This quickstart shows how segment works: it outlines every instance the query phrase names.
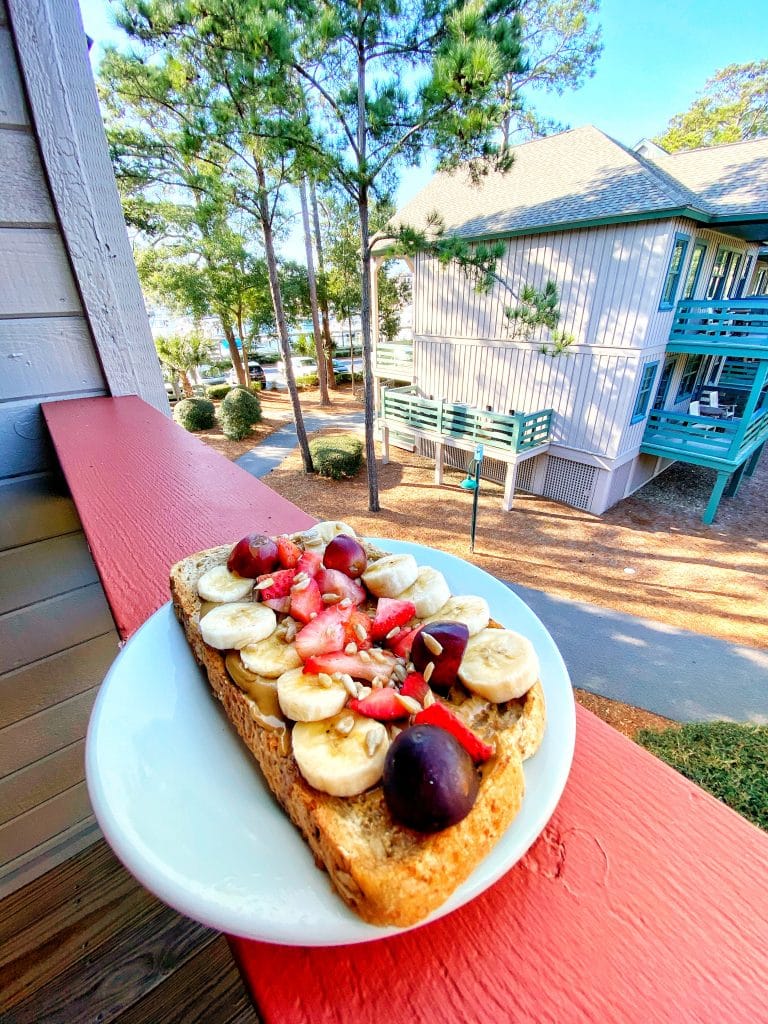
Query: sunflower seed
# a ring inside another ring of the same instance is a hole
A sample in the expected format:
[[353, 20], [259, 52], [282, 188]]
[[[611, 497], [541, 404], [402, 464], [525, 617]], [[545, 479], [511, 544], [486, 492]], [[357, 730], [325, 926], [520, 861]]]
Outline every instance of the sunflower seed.
[[317, 618], [318, 613], [313, 611], [314, 612], [311, 612], [309, 617], [311, 621]]
[[354, 727], [355, 721], [354, 717], [351, 715], [346, 715], [337, 721], [334, 726], [335, 730], [342, 735], [348, 735]]
[[291, 590], [298, 593], [304, 590], [309, 586], [310, 580], [309, 578], [305, 578], [305, 579], [299, 582], [292, 585]]
[[389, 640], [393, 638], [400, 633], [400, 627], [396, 626], [389, 631], [386, 635], [385, 639]]
[[416, 699], [397, 693], [396, 698], [403, 708], [411, 714], [416, 714], [423, 709], [421, 705]]
[[367, 732], [365, 741], [366, 751], [369, 757], [373, 757], [376, 751], [379, 747], [384, 737], [384, 732], [383, 727], [379, 726], [378, 728], [372, 728]]
[[326, 673], [322, 672], [317, 674], [318, 681], [323, 688], [332, 688], [334, 685], [334, 681], [332, 677]]
[[339, 603], [339, 595], [333, 593], [329, 593], [322, 595], [322, 602], [329, 605]]
[[359, 653], [359, 658], [365, 662], [371, 662], [372, 659], [370, 653], [366, 650], [361, 650]]
[[423, 675], [424, 680], [428, 683], [434, 671], [435, 666], [433, 662], [430, 661], [424, 670]]
[[435, 698], [433, 693], [431, 690], [427, 690], [422, 702], [424, 708], [428, 708], [435, 703]]
[[406, 677], [406, 670], [404, 665], [400, 664], [396, 664], [392, 670], [392, 674], [398, 681], [402, 682]]
[[295, 575], [293, 582], [295, 585], [309, 579], [309, 575], [305, 572], [300, 572]]
[[345, 654], [350, 655], [355, 655], [358, 651], [357, 645], [353, 642], [349, 642], [344, 649]]
[[438, 657], [443, 653], [443, 647], [435, 637], [423, 631], [422, 635], [424, 644], [432, 654]]
[[372, 691], [370, 687], [360, 683], [357, 683], [357, 698], [362, 701], [365, 697], [369, 696]]
[[373, 689], [381, 689], [385, 685], [385, 681], [382, 677], [377, 675], [373, 679], [371, 685]]
[[347, 608], [351, 606], [352, 602], [348, 597], [346, 597], [339, 601], [339, 606], [343, 608]]
[[350, 675], [343, 673], [340, 676], [340, 681], [347, 691], [352, 697], [357, 697], [357, 685]]
[[364, 626], [360, 622], [354, 624], [354, 630], [358, 637], [361, 641], [365, 641], [367, 638], [367, 633]]
[[254, 589], [259, 591], [267, 589], [274, 586], [274, 580], [268, 577], [268, 578], [262, 580], [255, 584]]

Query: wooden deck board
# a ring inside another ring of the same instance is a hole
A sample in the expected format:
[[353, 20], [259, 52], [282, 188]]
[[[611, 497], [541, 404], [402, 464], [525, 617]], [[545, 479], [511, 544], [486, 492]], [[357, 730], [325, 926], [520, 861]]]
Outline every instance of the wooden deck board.
[[255, 1024], [258, 1020], [224, 939], [216, 933], [174, 912], [145, 890], [123, 869], [103, 840], [0, 902], [0, 1020], [5, 1024], [73, 1022], [80, 1024], [129, 1024], [203, 1021], [207, 1024]]

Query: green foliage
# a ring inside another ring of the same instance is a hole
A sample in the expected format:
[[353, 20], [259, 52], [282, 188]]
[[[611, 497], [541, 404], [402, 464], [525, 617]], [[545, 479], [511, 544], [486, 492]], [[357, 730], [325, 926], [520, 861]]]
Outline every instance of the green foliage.
[[215, 424], [215, 408], [212, 401], [199, 398], [185, 398], [176, 404], [173, 414], [175, 421], [189, 431], [194, 432], [212, 428]]
[[275, 365], [281, 358], [279, 353], [266, 353], [262, 354], [257, 352], [256, 357], [257, 361], [263, 366], [270, 365]]
[[541, 291], [526, 283], [521, 292], [520, 303], [515, 307], [505, 309], [505, 316], [514, 323], [513, 334], [517, 333], [518, 326], [525, 333], [529, 335], [538, 327], [543, 326], [553, 330], [557, 327], [560, 318], [558, 290], [553, 280], [549, 280]]
[[232, 389], [232, 385], [226, 384], [222, 384], [218, 385], [213, 385], [206, 388], [206, 394], [209, 399], [214, 400], [222, 400]]
[[208, 361], [210, 348], [209, 342], [199, 333], [195, 332], [187, 335], [159, 336], [154, 339], [156, 351], [161, 362], [174, 371], [185, 373], [198, 367]]
[[752, 63], [730, 65], [722, 69], [706, 82], [703, 90], [688, 110], [672, 117], [664, 131], [654, 141], [669, 152], [759, 138], [768, 135], [768, 60], [760, 60]]
[[768, 726], [756, 726], [722, 721], [688, 724], [679, 729], [670, 729], [659, 732], [644, 729], [637, 733], [636, 740], [654, 754], [756, 825], [768, 831]]
[[363, 462], [363, 443], [360, 438], [353, 435], [339, 435], [335, 436], [316, 438], [309, 443], [314, 465], [317, 473], [335, 480], [339, 480], [352, 477], [358, 472]]
[[253, 425], [261, 420], [261, 405], [258, 395], [239, 387], [235, 387], [224, 398], [219, 409], [219, 422], [226, 437], [232, 440], [241, 440], [249, 434]]
[[510, 144], [516, 134], [524, 138], [538, 137], [562, 130], [564, 126], [550, 119], [539, 117], [532, 103], [538, 93], [561, 94], [568, 89], [579, 89], [595, 72], [595, 67], [603, 49], [600, 26], [594, 21], [599, 13], [600, 0], [524, 0], [520, 7], [521, 39], [526, 59], [524, 68], [505, 75], [498, 92], [498, 100], [503, 110], [501, 125], [504, 145]]

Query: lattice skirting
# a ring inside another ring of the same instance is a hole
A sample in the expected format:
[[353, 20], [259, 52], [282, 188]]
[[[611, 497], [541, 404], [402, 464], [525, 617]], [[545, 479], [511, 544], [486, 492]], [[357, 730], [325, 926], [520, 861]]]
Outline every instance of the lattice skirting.
[[[465, 450], [444, 445], [443, 462], [444, 467], [457, 469], [466, 473], [474, 453]], [[503, 485], [505, 480], [506, 462], [485, 456], [483, 460], [481, 474], [482, 479]], [[417, 441], [417, 452], [427, 458], [436, 459], [436, 449], [435, 442], [420, 437]]]
[[594, 467], [556, 456], [548, 455], [542, 495], [575, 507], [588, 510], [591, 506], [598, 470]]

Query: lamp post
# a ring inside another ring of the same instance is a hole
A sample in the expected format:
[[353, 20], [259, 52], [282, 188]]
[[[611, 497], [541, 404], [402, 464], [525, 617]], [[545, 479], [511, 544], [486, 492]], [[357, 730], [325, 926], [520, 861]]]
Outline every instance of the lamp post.
[[474, 552], [475, 537], [476, 531], [480, 476], [481, 468], [483, 457], [483, 444], [478, 444], [475, 449], [474, 456], [467, 470], [467, 476], [461, 481], [460, 485], [463, 489], [473, 491], [473, 499], [471, 519], [470, 544], [470, 551]]

